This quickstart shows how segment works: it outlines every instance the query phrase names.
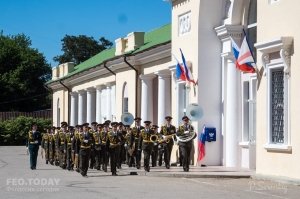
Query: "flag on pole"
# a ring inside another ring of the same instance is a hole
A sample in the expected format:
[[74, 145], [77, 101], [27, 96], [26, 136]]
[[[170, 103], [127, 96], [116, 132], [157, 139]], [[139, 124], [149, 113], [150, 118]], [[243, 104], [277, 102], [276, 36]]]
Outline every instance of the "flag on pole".
[[184, 72], [186, 79], [186, 81], [193, 83], [195, 85], [196, 85], [196, 81], [194, 80], [193, 76], [189, 67], [187, 67], [186, 61], [182, 51], [180, 48], [180, 50], [183, 64]]
[[186, 79], [184, 71], [183, 65], [179, 63], [178, 59], [173, 55], [173, 56], [175, 59], [177, 63], [176, 68], [176, 78], [178, 79], [182, 79], [180, 80], [186, 81]]
[[252, 73], [256, 72], [256, 65], [255, 63], [251, 52], [245, 36], [243, 40], [242, 44], [240, 48], [238, 46], [232, 38], [231, 39], [232, 48], [233, 54], [235, 58], [236, 62], [235, 63], [237, 68], [242, 71], [245, 72]]
[[204, 124], [201, 134], [198, 135], [198, 156], [197, 161], [201, 161], [204, 158], [205, 154], [205, 148], [206, 134], [205, 132], [206, 128]]

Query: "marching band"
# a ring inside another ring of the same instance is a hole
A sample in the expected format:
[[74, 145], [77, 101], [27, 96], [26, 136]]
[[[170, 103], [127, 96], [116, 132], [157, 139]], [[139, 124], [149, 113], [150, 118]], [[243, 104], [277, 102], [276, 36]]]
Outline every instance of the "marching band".
[[[59, 166], [63, 169], [71, 170], [75, 170], [86, 178], [88, 169], [102, 170], [106, 173], [108, 165], [110, 165], [110, 169], [113, 176], [117, 176], [117, 169], [121, 169], [122, 164], [126, 164], [131, 167], [141, 168], [141, 160], [143, 152], [143, 167], [146, 172], [150, 172], [150, 161], [152, 167], [156, 167], [157, 165], [162, 166], [162, 160], [164, 160], [166, 169], [170, 169], [170, 158], [175, 141], [179, 146], [180, 158], [180, 162], [183, 166], [183, 171], [189, 172], [190, 154], [192, 149], [193, 141], [196, 135], [188, 117], [186, 115], [182, 119], [184, 123], [177, 128], [171, 124], [172, 120], [172, 116], [165, 116], [166, 123], [158, 130], [158, 125], [151, 125], [152, 121], [144, 121], [144, 126], [141, 125], [141, 118], [137, 117], [133, 119], [135, 123], [134, 127], [130, 128], [130, 121], [117, 122], [105, 121], [102, 125], [92, 121], [90, 128], [88, 123], [74, 126], [68, 126], [67, 122], [62, 122], [60, 127], [48, 127], [42, 137], [41, 145], [42, 149], [42, 156], [48, 164]], [[32, 143], [32, 131], [28, 133], [29, 143]], [[30, 166], [36, 168], [36, 161]], [[38, 142], [33, 143], [38, 144]]]

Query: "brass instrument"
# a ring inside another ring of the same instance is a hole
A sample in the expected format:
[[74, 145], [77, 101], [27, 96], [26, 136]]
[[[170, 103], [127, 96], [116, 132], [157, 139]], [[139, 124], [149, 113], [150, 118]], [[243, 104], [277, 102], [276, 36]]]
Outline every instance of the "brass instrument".
[[150, 136], [150, 141], [153, 142], [153, 143], [158, 141], [158, 136], [154, 134]]
[[172, 140], [170, 139], [173, 139], [174, 134], [170, 134], [172, 135], [164, 135], [163, 138], [166, 143], [168, 143]]
[[121, 122], [125, 125], [132, 125], [134, 121], [134, 118], [132, 114], [130, 113], [126, 112], [122, 114], [121, 118]]

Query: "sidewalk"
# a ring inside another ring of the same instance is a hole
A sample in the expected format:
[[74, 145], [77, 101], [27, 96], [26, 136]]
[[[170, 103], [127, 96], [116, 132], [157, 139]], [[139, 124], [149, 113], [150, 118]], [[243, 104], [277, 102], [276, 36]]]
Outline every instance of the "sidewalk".
[[139, 170], [135, 168], [124, 167], [118, 171], [122, 175], [129, 175], [131, 174], [136, 175], [140, 175], [158, 177], [166, 177], [189, 178], [249, 178], [256, 173], [252, 170], [239, 169], [235, 168], [229, 168], [222, 166], [209, 166], [205, 167], [195, 166], [191, 166], [189, 172], [184, 172], [182, 168], [183, 167], [178, 167], [174, 166], [169, 169], [167, 169], [164, 167], [152, 167], [150, 168], [150, 172], [145, 172], [143, 168]]

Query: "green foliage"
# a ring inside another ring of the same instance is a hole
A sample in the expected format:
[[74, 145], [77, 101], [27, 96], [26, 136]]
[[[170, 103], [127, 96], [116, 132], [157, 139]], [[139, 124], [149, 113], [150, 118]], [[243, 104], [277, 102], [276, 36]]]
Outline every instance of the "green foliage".
[[61, 40], [62, 42], [62, 47], [63, 55], [59, 55], [53, 58], [53, 60], [58, 62], [61, 64], [67, 62], [74, 62], [75, 66], [95, 55], [106, 49], [112, 47], [113, 43], [103, 37], [100, 38], [99, 41], [95, 40], [93, 37], [89, 37], [84, 35], [75, 36], [65, 35], [65, 37]]
[[27, 134], [31, 129], [31, 124], [35, 122], [36, 124], [37, 122], [38, 130], [43, 133], [45, 127], [49, 127], [51, 124], [51, 120], [47, 119], [46, 120], [44, 119], [28, 117], [21, 116], [15, 119], [1, 122], [0, 123], [0, 145], [25, 145], [26, 140], [27, 138]]
[[5, 36], [1, 32], [0, 37], [0, 111], [32, 111], [49, 108], [51, 101], [47, 98], [48, 92], [44, 87], [44, 83], [50, 79], [51, 73], [51, 67], [46, 61], [45, 57], [38, 50], [31, 47], [31, 40], [23, 34], [20, 34], [12, 36]]

